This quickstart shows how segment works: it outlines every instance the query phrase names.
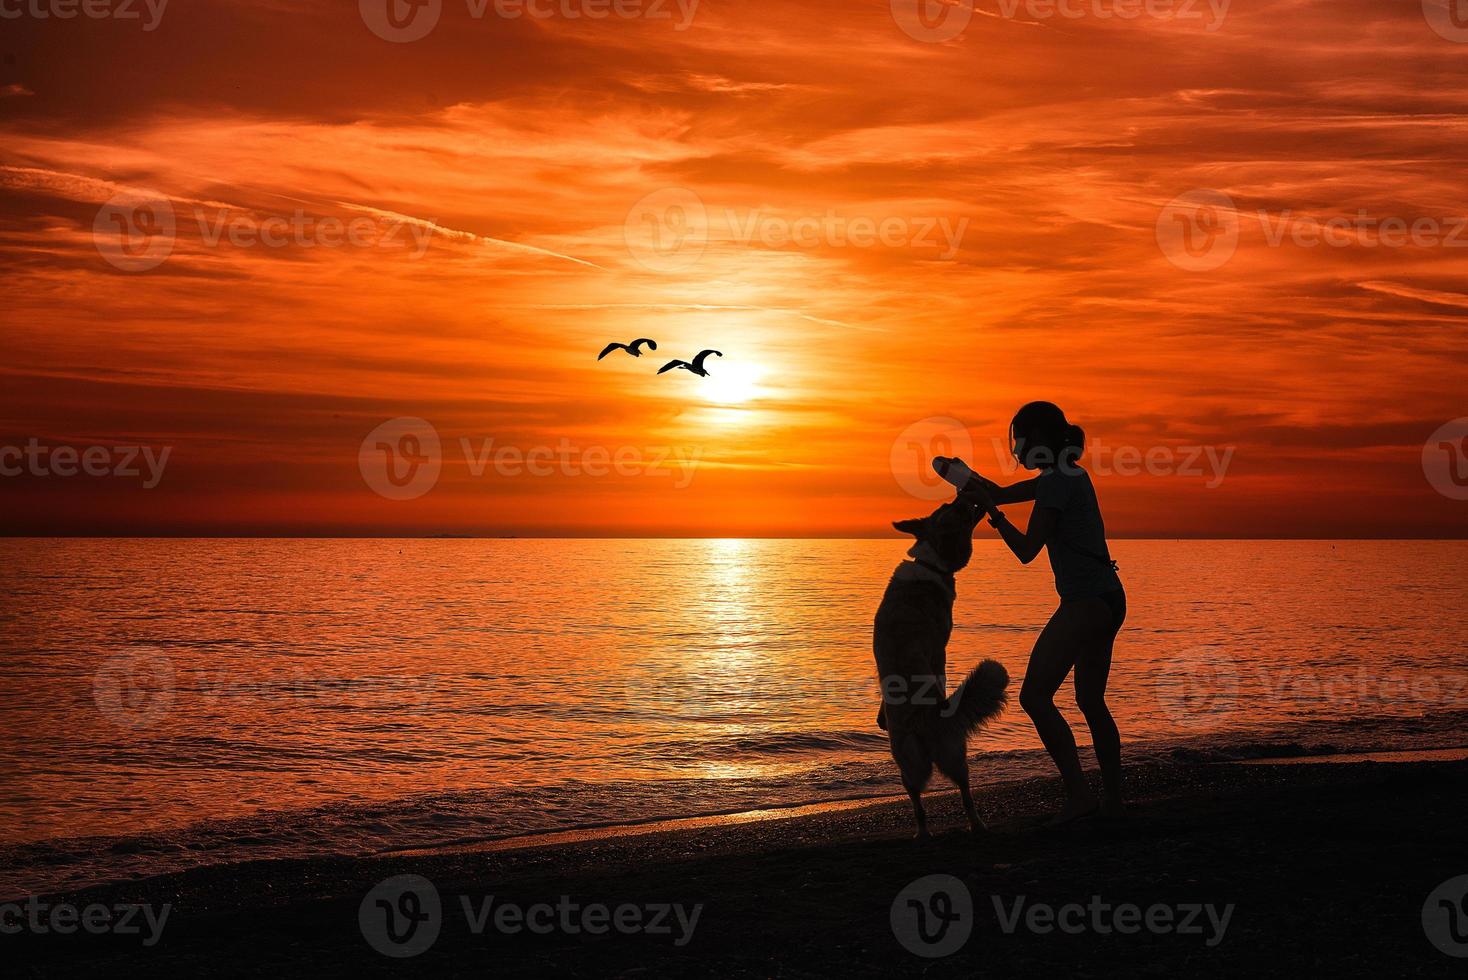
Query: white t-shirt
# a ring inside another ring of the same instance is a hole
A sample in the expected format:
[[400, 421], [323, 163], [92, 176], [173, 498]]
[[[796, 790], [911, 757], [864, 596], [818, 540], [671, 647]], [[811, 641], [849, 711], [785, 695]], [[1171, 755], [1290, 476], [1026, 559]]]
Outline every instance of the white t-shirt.
[[1047, 507], [1060, 512], [1057, 527], [1046, 544], [1058, 594], [1063, 599], [1095, 597], [1122, 588], [1121, 581], [1109, 563], [1104, 527], [1095, 491], [1088, 473], [1077, 464], [1069, 463], [1064, 466], [1045, 470], [1035, 479], [1035, 508]]

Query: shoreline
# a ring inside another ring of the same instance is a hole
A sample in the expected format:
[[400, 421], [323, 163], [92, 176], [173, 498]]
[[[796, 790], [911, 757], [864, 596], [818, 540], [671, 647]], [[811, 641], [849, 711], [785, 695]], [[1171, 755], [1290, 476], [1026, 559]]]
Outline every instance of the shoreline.
[[730, 827], [748, 823], [792, 819], [819, 814], [853, 810], [908, 799], [902, 794], [879, 794], [815, 802], [804, 802], [676, 817], [616, 822], [441, 844], [399, 848], [379, 852], [369, 857], [382, 858], [482, 853], [559, 846], [655, 833], [674, 833], [711, 827]]
[[[605, 818], [542, 826], [487, 828], [459, 835], [441, 834], [407, 842], [354, 840], [361, 824], [322, 827], [314, 841], [299, 839], [265, 842], [280, 829], [293, 834], [317, 818], [337, 815], [308, 810], [267, 810], [237, 818], [206, 818], [198, 822], [137, 833], [64, 837], [6, 843], [0, 851], [11, 863], [0, 879], [0, 902], [13, 895], [72, 893], [97, 888], [119, 887], [144, 879], [243, 864], [274, 861], [353, 860], [556, 846], [612, 836], [625, 836], [776, 819], [853, 808], [886, 801], [907, 801], [894, 779], [893, 786], [858, 788], [826, 798], [814, 793], [787, 800], [769, 797], [713, 806], [695, 804], [683, 812], [655, 809], [647, 813], [608, 813]], [[1315, 726], [1302, 726], [1253, 737], [1240, 733], [1217, 744], [1124, 742], [1132, 768], [1238, 765], [1294, 766], [1361, 761], [1450, 761], [1468, 757], [1468, 744], [1442, 744], [1439, 735], [1402, 739], [1401, 747], [1387, 747], [1374, 737], [1350, 746]], [[1015, 772], [1013, 751], [986, 752], [974, 757], [972, 786], [1002, 793], [1010, 786], [1049, 778], [1038, 773], [1052, 768], [1040, 749], [1031, 751], [1039, 765], [1021, 764]], [[60, 870], [100, 859], [106, 865], [86, 871]], [[411, 798], [367, 803], [372, 809], [412, 802]], [[409, 837], [422, 837], [424, 827], [402, 828]], [[933, 787], [941, 795], [943, 779], [935, 773]], [[996, 760], [1003, 760], [1000, 768], [983, 771]]]
[[[710, 827], [727, 827], [763, 821], [793, 819], [825, 813], [834, 813], [881, 805], [908, 804], [904, 793], [883, 793], [818, 801], [798, 802], [674, 817], [619, 821], [487, 838], [391, 849], [373, 853], [369, 858], [386, 858], [481, 853], [548, 847], [657, 833], [673, 833]], [[1364, 762], [1391, 764], [1468, 761], [1468, 745], [1433, 748], [1267, 756], [1199, 763], [1206, 766], [1278, 766], [1343, 765]], [[1028, 776], [1002, 780], [991, 785], [992, 790], [1002, 792], [1009, 786], [1032, 782], [1043, 783], [1047, 777]], [[930, 793], [935, 797], [949, 797], [955, 794], [950, 790]], [[941, 783], [941, 776], [934, 774], [934, 783]]]
[[[1092, 820], [1053, 830], [1040, 826], [1059, 801], [1056, 779], [1038, 778], [974, 789], [992, 832], [976, 839], [964, 832], [955, 793], [930, 795], [934, 840], [914, 843], [906, 798], [857, 801], [610, 828], [362, 858], [324, 857], [225, 864], [45, 897], [50, 903], [170, 906], [170, 918], [157, 944], [145, 949], [132, 937], [25, 933], [0, 939], [24, 974], [111, 972], [379, 974], [405, 966], [453, 975], [570, 973], [863, 974], [927, 968], [937, 975], [1074, 970], [1082, 959], [1100, 973], [1228, 975], [1244, 970], [1271, 975], [1330, 966], [1393, 975], [1447, 976], [1459, 964], [1429, 945], [1420, 912], [1428, 893], [1445, 880], [1468, 872], [1468, 852], [1459, 829], [1468, 794], [1468, 760], [1344, 761], [1327, 757], [1311, 764], [1141, 765], [1129, 771], [1132, 814], [1120, 823]], [[458, 908], [489, 897], [529, 907], [569, 897], [580, 903], [700, 906], [702, 915], [684, 946], [651, 934], [474, 932]], [[1093, 896], [1104, 904], [1231, 906], [1236, 910], [1216, 945], [1183, 934], [1005, 933], [1003, 910], [1038, 902], [1085, 905]], [[358, 918], [368, 892], [385, 879], [406, 873], [428, 879], [442, 898], [443, 932], [422, 955], [405, 961], [382, 955], [368, 944]], [[973, 934], [963, 947], [945, 959], [919, 959], [894, 937], [891, 906], [901, 888], [930, 874], [953, 875], [973, 897]]]

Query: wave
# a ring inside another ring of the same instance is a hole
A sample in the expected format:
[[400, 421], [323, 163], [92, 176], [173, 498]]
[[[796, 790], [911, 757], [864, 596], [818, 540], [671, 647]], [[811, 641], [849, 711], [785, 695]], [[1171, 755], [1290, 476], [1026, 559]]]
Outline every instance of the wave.
[[685, 739], [666, 739], [649, 743], [645, 749], [649, 754], [680, 755], [689, 758], [727, 758], [731, 756], [777, 756], [848, 752], [886, 751], [888, 740], [886, 734], [853, 730], [840, 731], [812, 731], [778, 732], [716, 737], [701, 740]]
[[[359, 857], [406, 849], [463, 845], [537, 833], [853, 799], [902, 792], [882, 735], [873, 732], [816, 730], [716, 736], [702, 741], [670, 739], [659, 743], [659, 751], [690, 761], [691, 775], [655, 779], [567, 780], [545, 785], [500, 786], [424, 794], [373, 802], [346, 802], [296, 809], [265, 811], [239, 818], [209, 820], [138, 834], [65, 838], [0, 846], [0, 898], [41, 894], [249, 860], [336, 856]], [[1400, 718], [1354, 718], [1269, 734], [1222, 733], [1179, 740], [1125, 743], [1124, 752], [1129, 762], [1192, 765], [1462, 746], [1468, 712], [1446, 712], [1407, 723]], [[974, 744], [971, 764], [976, 786], [1054, 773], [1043, 749], [988, 750], [982, 740]], [[783, 764], [758, 766], [759, 776], [709, 777], [707, 763], [774, 757]]]

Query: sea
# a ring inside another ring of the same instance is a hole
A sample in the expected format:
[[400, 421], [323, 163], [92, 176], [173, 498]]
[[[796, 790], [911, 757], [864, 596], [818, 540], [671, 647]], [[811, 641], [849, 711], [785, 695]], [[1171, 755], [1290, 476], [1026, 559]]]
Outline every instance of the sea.
[[[893, 568], [905, 557], [903, 540], [642, 539], [10, 539], [0, 540], [0, 898], [52, 892], [228, 862], [462, 846], [533, 833], [880, 796], [901, 792], [876, 716], [878, 697], [871, 647], [871, 620]], [[1468, 746], [1468, 541], [1114, 541], [1130, 602], [1116, 649], [1108, 696], [1130, 760], [1204, 762]], [[1044, 561], [1021, 567], [996, 541], [980, 541], [959, 582], [948, 661], [951, 686], [982, 657], [1003, 662], [1017, 694], [1031, 645], [1057, 602]], [[970, 742], [976, 788], [1054, 772], [1018, 704]], [[1057, 696], [1092, 766], [1085, 727], [1066, 686]]]

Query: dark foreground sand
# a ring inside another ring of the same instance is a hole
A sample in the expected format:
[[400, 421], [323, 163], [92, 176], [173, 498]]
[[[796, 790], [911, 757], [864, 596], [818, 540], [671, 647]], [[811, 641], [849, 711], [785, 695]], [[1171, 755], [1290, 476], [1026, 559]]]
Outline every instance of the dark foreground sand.
[[[936, 839], [914, 843], [905, 799], [766, 820], [696, 826], [510, 848], [218, 867], [66, 896], [73, 903], [170, 902], [173, 907], [160, 943], [143, 949], [138, 937], [0, 935], [6, 976], [266, 974], [282, 977], [401, 973], [462, 976], [836, 976], [898, 974], [945, 976], [1465, 976], [1468, 960], [1451, 958], [1430, 945], [1421, 922], [1424, 900], [1443, 880], [1468, 873], [1468, 762], [1447, 762], [1155, 767], [1133, 772], [1134, 813], [1124, 824], [1089, 822], [1060, 830], [1043, 830], [1038, 819], [1056, 803], [1053, 780], [1024, 782], [979, 794], [994, 831], [978, 840], [964, 832], [953, 795], [931, 798]], [[675, 945], [683, 930], [669, 912], [670, 934], [623, 933], [470, 931], [460, 900], [476, 905], [492, 894], [496, 905], [576, 902], [575, 923], [589, 905], [702, 905], [690, 941]], [[410, 959], [391, 959], [370, 947], [359, 925], [359, 905], [374, 883], [407, 872], [431, 879], [442, 900], [442, 930], [430, 949]], [[913, 880], [936, 872], [958, 877], [972, 897], [971, 935], [956, 954], [922, 959], [899, 944], [889, 915], [895, 898]], [[1193, 904], [1234, 907], [1221, 941], [1204, 913], [1194, 921], [1199, 931], [1098, 932], [1090, 906], [1167, 905], [1179, 920]], [[1007, 916], [1017, 902], [1087, 906], [1081, 932], [1002, 930], [995, 897]]]

